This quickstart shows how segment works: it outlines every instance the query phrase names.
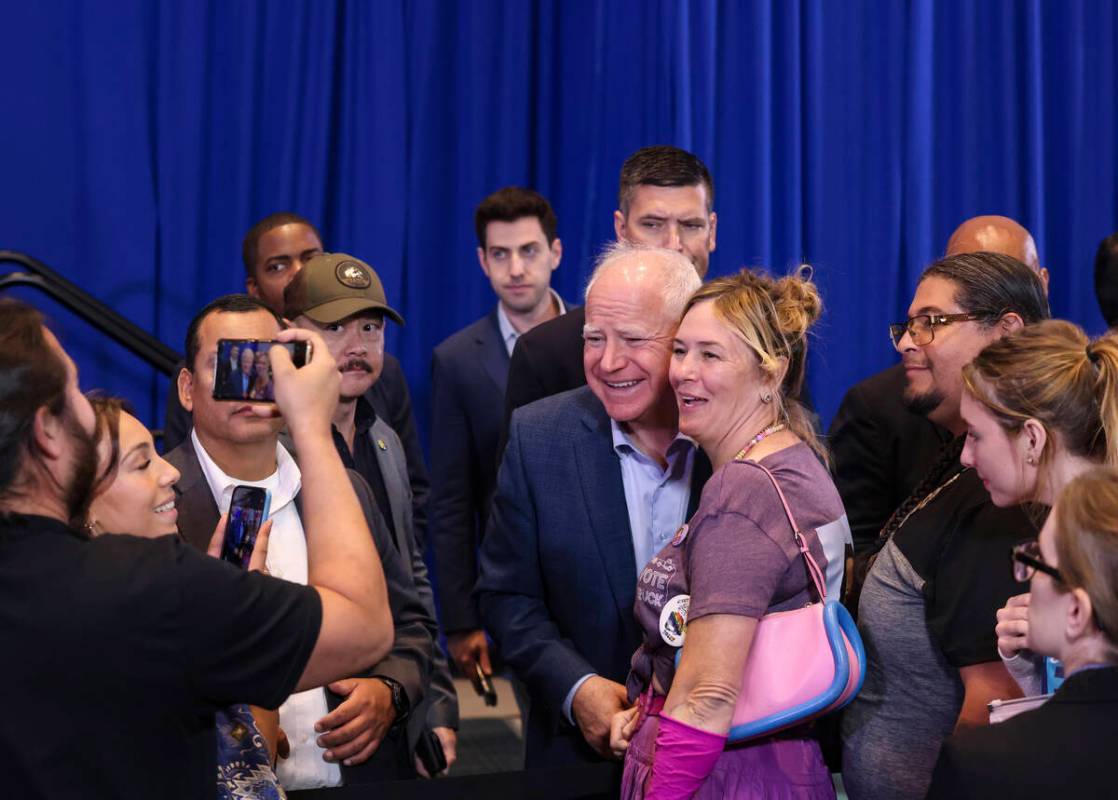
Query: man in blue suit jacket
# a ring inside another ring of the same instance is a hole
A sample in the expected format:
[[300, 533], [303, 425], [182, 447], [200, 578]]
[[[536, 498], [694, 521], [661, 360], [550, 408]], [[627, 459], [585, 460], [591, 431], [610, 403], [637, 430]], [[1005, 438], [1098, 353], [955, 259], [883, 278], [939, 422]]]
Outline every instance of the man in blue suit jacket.
[[678, 410], [668, 379], [672, 340], [687, 300], [701, 283], [690, 261], [677, 251], [617, 245], [602, 256], [587, 289], [584, 364], [588, 385], [532, 403], [514, 412], [482, 552], [478, 594], [483, 619], [507, 661], [532, 696], [526, 734], [526, 766], [557, 766], [608, 757], [609, 721], [627, 703], [623, 682], [641, 635], [632, 613], [639, 568], [669, 540], [693, 509], [710, 467], [691, 441], [678, 435]]
[[564, 303], [550, 287], [551, 274], [559, 265], [562, 253], [556, 215], [545, 198], [531, 190], [507, 186], [486, 197], [475, 210], [478, 260], [500, 301], [493, 311], [445, 340], [435, 349], [432, 364], [432, 474], [429, 519], [438, 575], [441, 623], [447, 635], [448, 650], [464, 676], [474, 677], [476, 663], [490, 674], [487, 642], [472, 593], [477, 579], [477, 548], [486, 525], [498, 464], [497, 450], [510, 354], [518, 337], [536, 325], [565, 312]]

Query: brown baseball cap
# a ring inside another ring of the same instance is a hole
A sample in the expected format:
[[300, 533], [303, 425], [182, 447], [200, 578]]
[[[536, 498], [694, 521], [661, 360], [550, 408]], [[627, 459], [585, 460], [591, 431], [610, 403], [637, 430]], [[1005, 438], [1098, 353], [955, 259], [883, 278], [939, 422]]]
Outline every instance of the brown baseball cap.
[[285, 315], [289, 320], [304, 315], [321, 324], [332, 324], [363, 310], [379, 310], [399, 324], [404, 325], [403, 317], [388, 305], [382, 283], [374, 270], [361, 260], [343, 253], [322, 253], [311, 258], [286, 288], [284, 294]]

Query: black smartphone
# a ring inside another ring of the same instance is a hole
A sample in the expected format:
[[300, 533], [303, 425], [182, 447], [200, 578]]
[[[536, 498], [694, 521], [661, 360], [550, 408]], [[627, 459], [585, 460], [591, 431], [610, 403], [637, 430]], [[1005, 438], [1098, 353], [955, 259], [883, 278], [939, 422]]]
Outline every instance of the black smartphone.
[[475, 662], [475, 667], [476, 681], [474, 685], [476, 692], [484, 698], [485, 705], [490, 706], [496, 706], [498, 701], [497, 694], [490, 677], [484, 672], [479, 664]]
[[260, 527], [267, 518], [270, 504], [270, 492], [264, 488], [243, 485], [239, 485], [234, 488], [227, 520], [221, 558], [243, 569], [247, 569]]
[[441, 741], [432, 730], [426, 729], [422, 733], [416, 743], [416, 754], [420, 759], [431, 778], [447, 769], [447, 762]]
[[213, 397], [219, 400], [261, 402], [274, 402], [274, 390], [268, 350], [274, 345], [279, 344], [289, 350], [295, 368], [302, 367], [309, 361], [311, 354], [311, 344], [304, 341], [281, 343], [269, 340], [221, 339], [218, 343], [214, 372]]

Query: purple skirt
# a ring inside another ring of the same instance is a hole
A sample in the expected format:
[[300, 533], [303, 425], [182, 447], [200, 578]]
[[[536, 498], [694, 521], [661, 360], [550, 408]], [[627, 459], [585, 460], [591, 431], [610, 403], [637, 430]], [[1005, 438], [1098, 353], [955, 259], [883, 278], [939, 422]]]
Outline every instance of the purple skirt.
[[[773, 737], [727, 748], [717, 762], [713, 770], [693, 797], [702, 800], [721, 798], [763, 798], [767, 800], [833, 800], [836, 796], [831, 777], [816, 741], [808, 738], [785, 738]], [[635, 734], [625, 757], [621, 796], [622, 800], [643, 799], [645, 786], [651, 775], [659, 716], [648, 716]]]

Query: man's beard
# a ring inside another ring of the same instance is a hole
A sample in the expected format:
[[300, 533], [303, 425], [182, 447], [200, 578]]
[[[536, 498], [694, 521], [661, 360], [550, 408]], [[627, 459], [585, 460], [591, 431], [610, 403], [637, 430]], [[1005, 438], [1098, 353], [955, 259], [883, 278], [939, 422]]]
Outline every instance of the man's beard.
[[93, 499], [93, 490], [96, 482], [98, 462], [96, 444], [92, 436], [88, 434], [68, 411], [65, 418], [65, 426], [73, 444], [73, 462], [68, 484], [62, 488], [66, 512], [72, 526], [80, 529], [86, 524], [89, 507]]
[[933, 389], [923, 393], [917, 394], [911, 392], [906, 388], [903, 393], [902, 398], [904, 404], [908, 410], [926, 417], [942, 404], [946, 396], [940, 391]]

